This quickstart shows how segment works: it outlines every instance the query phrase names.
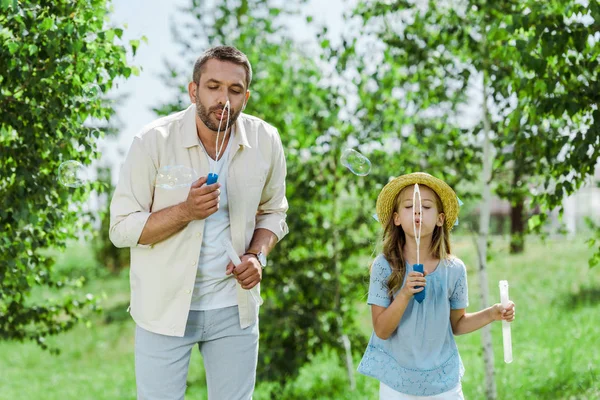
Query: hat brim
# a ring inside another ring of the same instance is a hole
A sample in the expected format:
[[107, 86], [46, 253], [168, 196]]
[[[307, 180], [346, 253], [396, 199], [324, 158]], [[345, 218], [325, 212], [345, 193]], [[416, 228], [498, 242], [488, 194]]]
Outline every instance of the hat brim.
[[395, 178], [384, 187], [377, 198], [376, 210], [379, 221], [385, 229], [394, 211], [396, 199], [401, 190], [408, 186], [416, 184], [428, 186], [431, 189], [439, 196], [444, 209], [440, 211], [445, 214], [445, 224], [449, 231], [454, 225], [458, 217], [459, 206], [457, 197], [453, 189], [443, 181], [429, 174], [421, 172], [416, 172]]

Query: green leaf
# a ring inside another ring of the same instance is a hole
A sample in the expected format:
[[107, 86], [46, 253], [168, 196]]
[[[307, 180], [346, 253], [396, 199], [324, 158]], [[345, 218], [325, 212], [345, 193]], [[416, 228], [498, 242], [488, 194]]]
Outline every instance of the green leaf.
[[50, 29], [54, 24], [54, 22], [52, 18], [46, 17], [46, 19], [45, 17], [40, 25], [40, 31], [43, 32], [44, 32]]
[[133, 39], [135, 40], [130, 40], [129, 43], [131, 47], [133, 55], [135, 56], [138, 48], [140, 44], [140, 42], [141, 41]]
[[19, 48], [19, 44], [18, 44], [15, 42], [9, 42], [7, 45], [9, 50], [9, 54], [13, 55], [13, 54], [17, 53], [16, 52]]

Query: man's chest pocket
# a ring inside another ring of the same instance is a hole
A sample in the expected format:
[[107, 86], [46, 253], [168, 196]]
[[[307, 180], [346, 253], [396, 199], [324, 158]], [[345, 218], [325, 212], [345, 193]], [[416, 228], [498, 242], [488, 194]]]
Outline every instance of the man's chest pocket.
[[169, 188], [155, 187], [152, 208], [151, 212], [155, 212], [168, 207], [184, 202], [187, 198], [190, 188], [190, 187], [185, 186], [183, 187]]
[[265, 185], [268, 172], [268, 165], [254, 165], [245, 167], [240, 171], [239, 178], [239, 185], [245, 198], [254, 200], [252, 202], [253, 204], [255, 199], [257, 206]]
[[258, 187], [262, 190], [264, 186], [266, 179], [266, 171], [254, 171], [253, 173], [247, 174], [243, 177], [243, 186], [253, 187], [254, 188]]

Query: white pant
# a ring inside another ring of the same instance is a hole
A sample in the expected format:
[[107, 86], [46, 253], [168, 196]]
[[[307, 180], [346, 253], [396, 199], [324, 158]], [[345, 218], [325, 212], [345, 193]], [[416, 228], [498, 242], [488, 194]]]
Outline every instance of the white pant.
[[183, 400], [186, 389], [186, 381], [192, 348], [197, 344], [202, 354], [206, 373], [209, 400], [250, 400], [254, 389], [258, 351], [258, 323], [244, 329], [240, 329], [238, 306], [202, 311], [190, 311], [184, 337], [166, 336], [149, 332], [137, 326], [135, 341], [135, 363], [138, 400]]
[[462, 386], [459, 381], [459, 384], [452, 389], [443, 393], [431, 396], [420, 396], [410, 395], [398, 392], [384, 384], [385, 383], [380, 383], [380, 400], [450, 400], [464, 400], [464, 396], [462, 390]]

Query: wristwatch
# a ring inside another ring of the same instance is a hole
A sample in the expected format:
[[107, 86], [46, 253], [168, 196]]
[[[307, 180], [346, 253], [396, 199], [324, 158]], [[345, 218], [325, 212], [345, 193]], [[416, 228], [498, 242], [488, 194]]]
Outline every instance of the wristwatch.
[[245, 255], [249, 255], [247, 254], [253, 255], [257, 258], [262, 268], [265, 268], [267, 265], [267, 258], [265, 254], [261, 251], [257, 252], [259, 253], [250, 252], [246, 252]]

